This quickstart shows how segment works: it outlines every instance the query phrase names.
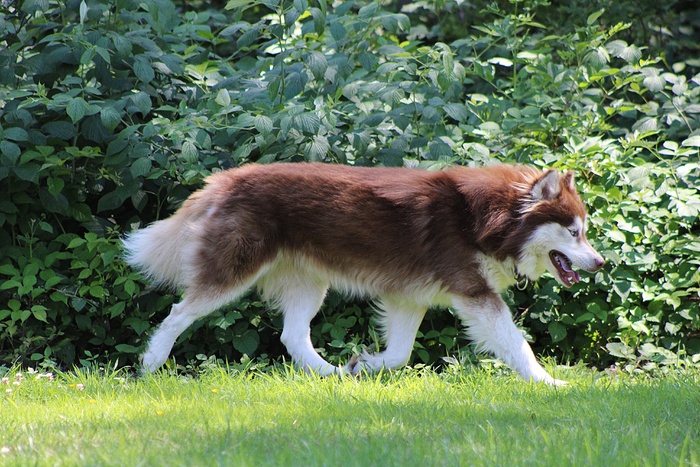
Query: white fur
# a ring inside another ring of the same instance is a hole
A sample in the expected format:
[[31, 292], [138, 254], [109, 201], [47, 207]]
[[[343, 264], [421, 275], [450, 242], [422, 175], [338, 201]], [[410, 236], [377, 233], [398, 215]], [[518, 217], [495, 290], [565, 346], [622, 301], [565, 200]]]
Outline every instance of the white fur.
[[295, 363], [304, 370], [316, 373], [324, 376], [341, 370], [326, 361], [317, 353], [312, 344], [310, 333], [310, 323], [323, 303], [328, 287], [328, 281], [314, 268], [310, 268], [306, 265], [300, 265], [301, 259], [285, 256], [281, 256], [275, 264], [270, 267], [269, 271], [258, 280], [256, 285], [261, 291], [264, 298], [269, 302], [280, 308], [283, 314], [283, 329], [281, 340]]
[[453, 304], [455, 311], [467, 327], [467, 334], [474, 342], [478, 350], [491, 353], [501, 360], [518, 373], [525, 380], [536, 382], [542, 382], [552, 385], [561, 385], [566, 383], [551, 377], [538, 362], [529, 345], [515, 325], [506, 304], [500, 298], [496, 300], [487, 300], [469, 299], [462, 297], [455, 297]]
[[[526, 241], [522, 254], [517, 264], [517, 269], [519, 273], [526, 276], [532, 280], [536, 279], [546, 271], [553, 275], [561, 284], [562, 282], [548, 255], [550, 250], [556, 250], [566, 255], [575, 267], [588, 270], [598, 269], [596, 263], [604, 261], [597, 251], [592, 248], [585, 236], [586, 220], [575, 217], [573, 223], [569, 226], [563, 226], [557, 223], [548, 223], [537, 228]], [[573, 236], [570, 231], [577, 231], [579, 235]]]
[[516, 283], [516, 269], [515, 262], [511, 260], [501, 261], [482, 253], [478, 255], [478, 262], [480, 266], [480, 272], [486, 279], [491, 289], [495, 291], [501, 292], [505, 290]]
[[[313, 347], [310, 338], [310, 323], [322, 304], [329, 284], [336, 289], [358, 297], [377, 297], [382, 289], [382, 279], [376, 275], [358, 272], [356, 276], [343, 276], [323, 268], [304, 256], [281, 252], [276, 260], [256, 283], [266, 301], [281, 309], [284, 316], [284, 324], [281, 339], [288, 352], [299, 367], [318, 374], [325, 375], [335, 372], [344, 372], [345, 369], [333, 366], [322, 358]], [[428, 307], [435, 304], [447, 305], [450, 301], [438, 282], [427, 286], [416, 284], [405, 297], [382, 297], [377, 304], [380, 322], [387, 350], [373, 356], [365, 352], [359, 357], [359, 363], [347, 369], [354, 375], [364, 368], [373, 371], [383, 368], [394, 368], [404, 365], [409, 360], [418, 328]]]
[[147, 227], [133, 232], [123, 240], [123, 245], [127, 254], [125, 260], [130, 264], [139, 268], [141, 272], [158, 285], [166, 285], [176, 288], [183, 287], [194, 274], [194, 270], [190, 267], [191, 261], [190, 256], [194, 253], [191, 248], [197, 236], [197, 226], [184, 216], [176, 216], [154, 223]]

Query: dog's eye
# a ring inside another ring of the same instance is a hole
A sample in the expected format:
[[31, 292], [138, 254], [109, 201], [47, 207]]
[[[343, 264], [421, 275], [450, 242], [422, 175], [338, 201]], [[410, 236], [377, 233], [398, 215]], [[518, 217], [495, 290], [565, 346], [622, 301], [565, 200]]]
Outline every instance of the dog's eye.
[[579, 235], [579, 231], [576, 229], [568, 229], [570, 233], [573, 237], [578, 237]]

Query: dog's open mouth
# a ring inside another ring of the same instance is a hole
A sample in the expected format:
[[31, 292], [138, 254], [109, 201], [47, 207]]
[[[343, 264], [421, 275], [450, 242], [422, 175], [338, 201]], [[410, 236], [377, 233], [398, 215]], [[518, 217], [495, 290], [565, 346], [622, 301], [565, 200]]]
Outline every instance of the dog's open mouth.
[[550, 258], [561, 280], [567, 287], [579, 281], [580, 281], [580, 276], [577, 272], [573, 270], [571, 261], [567, 256], [560, 252], [555, 250], [549, 252]]

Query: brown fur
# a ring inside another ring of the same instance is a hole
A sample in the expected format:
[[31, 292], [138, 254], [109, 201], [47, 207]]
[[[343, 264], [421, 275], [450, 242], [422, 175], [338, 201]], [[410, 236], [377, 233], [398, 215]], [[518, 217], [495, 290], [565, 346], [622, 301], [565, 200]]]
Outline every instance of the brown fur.
[[407, 287], [439, 281], [451, 293], [470, 296], [491, 292], [475, 264], [475, 253], [481, 252], [501, 259], [517, 259], [522, 241], [532, 227], [552, 220], [566, 225], [577, 213], [586, 213], [580, 198], [563, 177], [560, 198], [551, 204], [557, 209], [538, 205], [526, 214], [522, 213], [527, 201], [526, 192], [517, 186], [529, 188], [544, 174], [532, 168], [501, 165], [485, 168], [455, 168], [437, 172], [400, 168], [363, 168], [318, 164], [276, 164], [264, 166], [252, 165], [216, 174], [207, 179], [207, 186], [189, 199], [178, 213], [197, 210], [200, 247], [193, 264], [197, 274], [185, 287], [207, 285], [224, 289], [253, 275], [263, 264], [272, 262], [280, 251], [301, 255], [323, 268], [344, 275], [356, 275], [360, 270], [381, 278], [388, 292], [399, 292]]

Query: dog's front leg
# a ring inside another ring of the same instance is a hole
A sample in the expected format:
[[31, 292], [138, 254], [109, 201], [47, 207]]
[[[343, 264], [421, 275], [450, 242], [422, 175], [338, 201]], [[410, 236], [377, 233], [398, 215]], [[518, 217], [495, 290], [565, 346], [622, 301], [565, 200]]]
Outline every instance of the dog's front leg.
[[504, 301], [496, 294], [490, 294], [476, 298], [459, 297], [453, 300], [453, 305], [459, 317], [467, 327], [467, 334], [475, 343], [477, 350], [484, 351], [491, 353], [503, 361], [523, 378], [528, 381], [541, 382], [552, 385], [565, 385], [565, 382], [551, 377], [536, 359], [532, 350], [520, 331], [514, 324], [510, 311]]

